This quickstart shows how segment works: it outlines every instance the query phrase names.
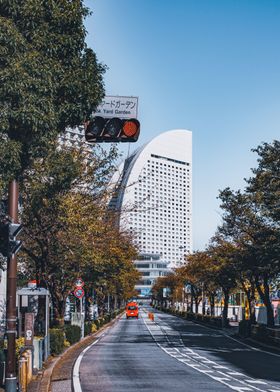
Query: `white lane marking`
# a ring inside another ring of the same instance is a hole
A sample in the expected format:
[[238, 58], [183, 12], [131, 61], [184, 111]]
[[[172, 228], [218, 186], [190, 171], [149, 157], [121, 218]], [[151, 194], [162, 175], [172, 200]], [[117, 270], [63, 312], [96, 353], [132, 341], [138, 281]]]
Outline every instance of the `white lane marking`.
[[[272, 353], [262, 349], [258, 348], [255, 347], [243, 342], [239, 340], [234, 338], [226, 333], [222, 331], [220, 331], [221, 334], [226, 337], [248, 348], [252, 350], [262, 352], [273, 356], [280, 357], [280, 354]], [[199, 326], [203, 328], [208, 330], [209, 332], [209, 327], [208, 327], [204, 325], [200, 324]], [[280, 388], [279, 390], [275, 390], [276, 392], [280, 392]]]
[[86, 347], [80, 354], [76, 361], [75, 362], [75, 366], [74, 364], [72, 379], [73, 377], [73, 386], [74, 392], [82, 392], [80, 381], [80, 377], [79, 372], [80, 364], [85, 353], [94, 345], [98, 343], [99, 339], [99, 337], [97, 340], [93, 342], [90, 346]]
[[[206, 375], [214, 380], [219, 382], [227, 386], [231, 389], [239, 392], [248, 391], [254, 391], [267, 392], [267, 389], [261, 389], [253, 385], [249, 385], [243, 380], [237, 379], [233, 377], [228, 373], [230, 372], [224, 373], [217, 370], [214, 372], [221, 374], [222, 377], [212, 375], [209, 371], [206, 371], [200, 367], [204, 367], [209, 368], [205, 363], [200, 363], [194, 364], [178, 358], [173, 354], [170, 354], [161, 344], [157, 342], [154, 336], [145, 319], [143, 318], [145, 324], [153, 339], [158, 346], [169, 355], [188, 366]], [[197, 356], [191, 354], [197, 354], [192, 350], [188, 348], [189, 356], [193, 362], [198, 362], [197, 358], [203, 358], [199, 355]], [[242, 385], [233, 385], [228, 382], [240, 384]], [[263, 350], [256, 349], [252, 347], [255, 351], [261, 351]], [[236, 340], [238, 343], [245, 344]], [[216, 362], [210, 361], [214, 363], [219, 366]], [[243, 373], [241, 373], [235, 372], [239, 375]], [[176, 347], [175, 350], [180, 351]], [[224, 335], [227, 337], [232, 338], [226, 335]], [[234, 371], [230, 373], [235, 373]], [[274, 390], [269, 390], [271, 392]], [[167, 336], [167, 340], [169, 340]], [[157, 327], [160, 328], [160, 326]]]
[[229, 370], [229, 368], [225, 366], [219, 365], [213, 365], [213, 368], [218, 369], [224, 369]]

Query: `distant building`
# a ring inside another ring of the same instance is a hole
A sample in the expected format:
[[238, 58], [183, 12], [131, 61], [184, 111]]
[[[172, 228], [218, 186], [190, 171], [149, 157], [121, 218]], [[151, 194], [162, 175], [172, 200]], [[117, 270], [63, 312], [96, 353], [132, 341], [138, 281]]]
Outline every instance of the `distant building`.
[[170, 267], [179, 266], [184, 260], [184, 255], [192, 252], [192, 132], [185, 130], [172, 130], [161, 134], [145, 145], [137, 150], [123, 162], [112, 181], [115, 185], [115, 193], [110, 203], [110, 208], [120, 212], [119, 225], [134, 234], [135, 242], [141, 253], [160, 255], [167, 262]]
[[60, 145], [64, 145], [68, 147], [74, 147], [78, 148], [86, 146], [90, 148], [92, 148], [85, 140], [85, 133], [84, 128], [85, 127], [81, 126], [80, 127], [70, 128], [66, 128], [64, 132], [59, 135], [59, 143]]
[[139, 297], [149, 297], [151, 294], [151, 289], [157, 278], [159, 277], [168, 275], [171, 271], [168, 269], [166, 261], [162, 260], [160, 255], [154, 254], [140, 254], [134, 262], [135, 266], [141, 274], [141, 278], [137, 283], [135, 287], [138, 293]]

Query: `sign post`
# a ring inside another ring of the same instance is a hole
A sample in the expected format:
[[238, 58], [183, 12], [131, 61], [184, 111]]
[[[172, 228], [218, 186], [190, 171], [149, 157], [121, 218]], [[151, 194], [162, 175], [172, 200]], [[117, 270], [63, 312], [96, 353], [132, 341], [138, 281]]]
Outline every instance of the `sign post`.
[[79, 299], [80, 299], [80, 311], [81, 329], [81, 339], [85, 338], [84, 337], [84, 319], [83, 302], [83, 298], [85, 293], [82, 287], [84, 286], [84, 283], [82, 279], [81, 278], [77, 278], [77, 279], [75, 282], [76, 289], [74, 291], [74, 296]]

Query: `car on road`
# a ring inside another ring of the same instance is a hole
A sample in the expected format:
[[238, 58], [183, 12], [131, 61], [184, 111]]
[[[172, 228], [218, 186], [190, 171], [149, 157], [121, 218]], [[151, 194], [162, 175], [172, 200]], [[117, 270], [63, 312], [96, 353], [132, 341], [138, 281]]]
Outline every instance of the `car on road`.
[[126, 306], [126, 318], [128, 319], [130, 317], [134, 317], [138, 318], [139, 313], [138, 304], [135, 302], [129, 302]]

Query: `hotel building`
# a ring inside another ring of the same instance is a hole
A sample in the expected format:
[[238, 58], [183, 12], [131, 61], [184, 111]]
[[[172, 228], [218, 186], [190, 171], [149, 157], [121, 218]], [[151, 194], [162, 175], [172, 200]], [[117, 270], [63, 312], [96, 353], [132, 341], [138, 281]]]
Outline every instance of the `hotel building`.
[[139, 249], [141, 254], [158, 255], [166, 262], [169, 268], [179, 266], [184, 260], [184, 255], [192, 252], [192, 132], [180, 129], [166, 132], [161, 134], [145, 145], [137, 150], [125, 160], [111, 181], [115, 187], [115, 192], [109, 207], [120, 212], [119, 225], [134, 234], [135, 242]]

